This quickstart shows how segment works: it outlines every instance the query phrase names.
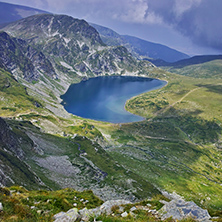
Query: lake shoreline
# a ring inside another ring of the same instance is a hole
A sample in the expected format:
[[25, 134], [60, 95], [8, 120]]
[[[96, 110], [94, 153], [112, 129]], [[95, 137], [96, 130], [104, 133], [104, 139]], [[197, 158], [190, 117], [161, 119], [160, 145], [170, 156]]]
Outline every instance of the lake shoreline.
[[131, 113], [125, 109], [125, 105], [127, 101], [135, 97], [147, 92], [161, 88], [167, 85], [169, 83], [167, 81], [143, 76], [125, 76], [127, 75], [119, 76], [120, 75], [114, 76], [101, 76], [90, 78], [85, 79], [75, 84], [71, 84], [65, 94], [61, 96], [62, 104], [66, 111], [72, 114], [83, 118], [110, 123], [116, 124], [125, 123], [136, 122], [145, 120], [145, 118]]

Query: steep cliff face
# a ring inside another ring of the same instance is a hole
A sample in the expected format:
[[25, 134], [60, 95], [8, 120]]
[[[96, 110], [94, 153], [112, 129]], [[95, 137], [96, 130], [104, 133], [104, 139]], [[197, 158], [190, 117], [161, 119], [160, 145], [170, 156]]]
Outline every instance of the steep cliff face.
[[54, 69], [50, 61], [46, 58], [42, 52], [29, 45], [26, 41], [17, 38], [13, 38], [6, 33], [1, 31], [0, 36], [0, 61], [1, 67], [3, 67], [14, 74], [16, 78], [19, 76], [23, 78], [28, 81], [37, 80], [39, 77], [40, 72], [44, 72], [44, 73], [52, 78], [56, 76]]

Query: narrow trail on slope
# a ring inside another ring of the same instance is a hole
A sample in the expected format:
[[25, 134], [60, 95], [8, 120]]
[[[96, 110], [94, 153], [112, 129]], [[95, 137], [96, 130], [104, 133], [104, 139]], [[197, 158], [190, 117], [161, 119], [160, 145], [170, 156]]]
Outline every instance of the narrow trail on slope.
[[171, 106], [173, 106], [178, 103], [182, 102], [182, 100], [184, 100], [188, 95], [197, 90], [201, 88], [202, 87], [199, 87], [195, 88], [191, 90], [186, 94], [179, 100], [173, 103]]
[[[161, 113], [168, 110], [169, 109], [174, 106], [178, 103], [182, 102], [186, 97], [195, 91], [201, 88], [202, 87], [198, 87], [196, 88], [195, 88], [191, 90], [187, 93], [180, 99], [179, 100], [174, 102], [173, 104], [168, 105], [168, 106], [161, 109], [154, 113], [152, 118], [151, 118], [146, 121], [150, 122], [157, 116]], [[136, 133], [137, 136], [139, 133], [142, 129], [143, 128], [139, 129]], [[154, 137], [153, 139], [155, 139]]]
[[186, 97], [195, 91], [201, 88], [202, 87], [198, 87], [196, 88], [195, 88], [191, 90], [183, 96], [180, 100], [176, 101], [172, 104], [167, 106], [167, 107], [161, 109], [155, 113], [154, 112], [154, 117], [147, 121], [150, 121], [159, 114], [164, 111], [165, 111], [174, 106], [178, 103], [182, 102]]

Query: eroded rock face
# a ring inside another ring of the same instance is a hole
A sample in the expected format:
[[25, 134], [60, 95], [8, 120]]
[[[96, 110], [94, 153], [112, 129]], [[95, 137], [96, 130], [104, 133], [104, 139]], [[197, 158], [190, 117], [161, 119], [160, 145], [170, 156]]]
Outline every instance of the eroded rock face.
[[51, 63], [45, 56], [42, 52], [31, 46], [27, 42], [27, 41], [11, 37], [5, 32], [0, 32], [0, 66], [13, 73], [17, 79], [17, 75], [21, 75], [24, 79], [30, 82], [34, 80], [38, 80], [41, 72], [44, 73], [51, 78], [56, 78], [56, 74], [54, 69]]
[[191, 217], [196, 220], [199, 221], [210, 221], [209, 219], [211, 218], [207, 210], [205, 210], [196, 205], [194, 202], [187, 202], [181, 199], [176, 199], [169, 202], [166, 202], [159, 212], [162, 216], [162, 218], [163, 220], [168, 218], [171, 217], [176, 220], [181, 220], [187, 217]]

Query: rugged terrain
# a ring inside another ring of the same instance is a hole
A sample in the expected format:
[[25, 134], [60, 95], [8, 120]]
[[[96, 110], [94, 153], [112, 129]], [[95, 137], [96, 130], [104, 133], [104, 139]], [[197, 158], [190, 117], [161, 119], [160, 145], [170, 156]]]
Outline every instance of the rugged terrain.
[[[62, 15], [55, 15], [43, 14], [29, 17], [10, 24], [0, 34], [0, 106], [1, 120], [0, 131], [1, 171], [2, 185], [10, 186], [14, 184], [23, 185], [29, 189], [36, 188], [56, 189], [70, 187], [80, 190], [90, 189], [104, 200], [122, 198], [133, 201], [157, 195], [163, 191], [176, 192], [187, 200], [193, 200], [200, 206], [208, 209], [212, 216], [221, 216], [222, 173], [221, 160], [221, 128], [222, 118], [221, 114], [222, 106], [221, 102], [222, 80], [221, 72], [219, 67], [215, 76], [210, 71], [203, 77], [196, 72], [195, 76], [184, 76], [168, 72], [156, 67], [148, 61], [137, 61], [124, 46], [108, 46], [104, 44], [98, 32], [85, 21]], [[140, 122], [124, 124], [113, 124], [84, 119], [67, 113], [61, 105], [60, 96], [66, 91], [70, 84], [92, 77], [102, 75], [137, 75], [166, 80], [168, 84], [164, 88], [140, 95], [126, 102], [126, 109], [133, 113], [143, 116], [147, 119]], [[210, 64], [204, 63], [198, 66], [209, 65], [211, 71], [214, 67], [215, 60]]]

